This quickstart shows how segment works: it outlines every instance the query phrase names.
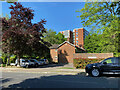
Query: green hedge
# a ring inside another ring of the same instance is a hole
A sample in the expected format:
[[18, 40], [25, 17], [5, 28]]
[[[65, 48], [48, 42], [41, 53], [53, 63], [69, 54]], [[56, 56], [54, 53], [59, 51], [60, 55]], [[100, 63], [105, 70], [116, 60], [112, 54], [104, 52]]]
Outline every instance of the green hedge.
[[73, 64], [75, 68], [79, 68], [84, 69], [88, 63], [89, 64], [96, 63], [102, 61], [100, 60], [105, 60], [103, 59], [90, 59], [80, 58], [76, 58], [74, 59], [73, 60]]

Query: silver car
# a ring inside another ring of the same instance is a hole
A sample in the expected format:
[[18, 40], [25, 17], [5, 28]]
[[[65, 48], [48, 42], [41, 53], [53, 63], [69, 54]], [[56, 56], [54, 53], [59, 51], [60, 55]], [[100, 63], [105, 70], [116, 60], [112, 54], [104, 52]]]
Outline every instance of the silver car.
[[42, 63], [46, 65], [49, 64], [49, 61], [46, 59], [39, 59], [39, 61], [44, 62]]
[[[20, 59], [20, 66], [23, 67], [27, 67], [28, 68], [29, 67], [33, 67], [35, 63], [31, 62], [30, 60], [24, 59]], [[18, 60], [16, 58], [15, 65], [19, 64], [18, 63]]]
[[44, 64], [42, 63], [44, 62], [38, 61], [35, 59], [30, 59], [30, 61], [35, 63], [35, 67], [37, 67]]

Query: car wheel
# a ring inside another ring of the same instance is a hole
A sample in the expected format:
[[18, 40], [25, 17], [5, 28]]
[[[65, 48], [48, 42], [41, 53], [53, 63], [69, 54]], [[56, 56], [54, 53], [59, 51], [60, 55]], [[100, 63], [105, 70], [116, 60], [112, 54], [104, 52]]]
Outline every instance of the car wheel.
[[97, 77], [100, 76], [100, 72], [99, 69], [95, 68], [91, 70], [91, 74], [93, 77]]

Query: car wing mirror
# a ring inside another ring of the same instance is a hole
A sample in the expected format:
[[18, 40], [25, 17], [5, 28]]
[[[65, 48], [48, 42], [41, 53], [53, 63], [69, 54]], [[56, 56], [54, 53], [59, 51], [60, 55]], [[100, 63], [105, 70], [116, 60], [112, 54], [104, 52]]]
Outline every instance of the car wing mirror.
[[103, 64], [107, 64], [107, 62], [103, 62]]

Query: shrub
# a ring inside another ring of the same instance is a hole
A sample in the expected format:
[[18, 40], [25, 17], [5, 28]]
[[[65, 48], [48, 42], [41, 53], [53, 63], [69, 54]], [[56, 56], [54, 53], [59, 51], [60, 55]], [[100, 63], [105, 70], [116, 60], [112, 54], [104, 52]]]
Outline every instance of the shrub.
[[2, 58], [2, 63], [5, 64], [7, 63], [7, 57], [8, 56], [4, 55], [0, 58]]
[[97, 63], [101, 61], [102, 60], [104, 59], [94, 59], [82, 58], [76, 58], [74, 59], [73, 60], [73, 64], [75, 68], [79, 68], [84, 69], [85, 68], [87, 64]]

